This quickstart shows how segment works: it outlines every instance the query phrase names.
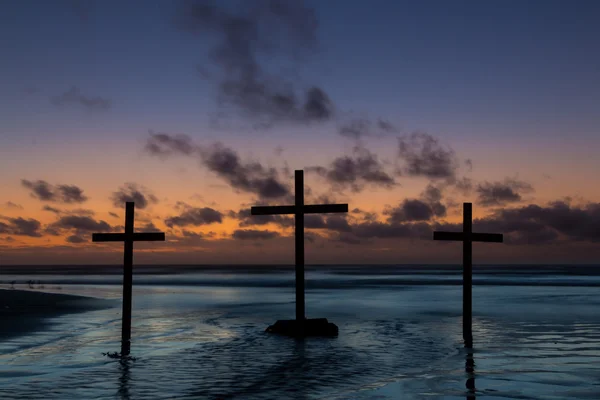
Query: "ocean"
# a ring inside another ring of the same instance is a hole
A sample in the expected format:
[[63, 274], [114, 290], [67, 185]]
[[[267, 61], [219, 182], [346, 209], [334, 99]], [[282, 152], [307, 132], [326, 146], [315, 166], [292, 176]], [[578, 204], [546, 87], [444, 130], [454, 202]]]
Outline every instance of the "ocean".
[[461, 323], [462, 295], [460, 266], [310, 266], [306, 272], [306, 311], [309, 318], [325, 317], [339, 326], [339, 337], [298, 340], [264, 333], [265, 328], [277, 320], [294, 318], [294, 267], [134, 267], [133, 311], [131, 360], [120, 362], [101, 353], [120, 351], [121, 305], [120, 269], [89, 266], [78, 270], [57, 267], [26, 271], [3, 268], [0, 287], [28, 288], [27, 279], [36, 281], [30, 290], [89, 296], [114, 300], [111, 308], [50, 317], [41, 328], [4, 339], [0, 345], [0, 399], [434, 399], [599, 399], [600, 391], [600, 266], [474, 266], [473, 311], [474, 350], [463, 349]]

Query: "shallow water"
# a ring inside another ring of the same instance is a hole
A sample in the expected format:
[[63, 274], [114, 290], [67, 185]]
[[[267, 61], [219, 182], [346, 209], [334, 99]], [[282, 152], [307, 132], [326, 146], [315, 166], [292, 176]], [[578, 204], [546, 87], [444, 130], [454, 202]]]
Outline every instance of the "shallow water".
[[[307, 317], [326, 317], [341, 328], [337, 339], [312, 338], [300, 341], [265, 334], [264, 328], [278, 319], [294, 317], [293, 272], [262, 274], [208, 272], [180, 275], [135, 276], [132, 353], [136, 360], [123, 363], [104, 357], [102, 352], [119, 351], [120, 327], [120, 307], [53, 318], [44, 330], [9, 339], [0, 345], [0, 398], [57, 399], [81, 398], [110, 399], [188, 398], [193, 399], [390, 399], [453, 398], [600, 399], [600, 287], [588, 286], [599, 282], [597, 274], [572, 276], [549, 270], [544, 275], [516, 273], [481, 274], [474, 289], [474, 350], [470, 355], [461, 345], [461, 301], [460, 274], [441, 271], [424, 274], [411, 270], [351, 271], [308, 272]], [[45, 282], [44, 290], [119, 299], [121, 295], [119, 276], [68, 276], [27, 277]]]

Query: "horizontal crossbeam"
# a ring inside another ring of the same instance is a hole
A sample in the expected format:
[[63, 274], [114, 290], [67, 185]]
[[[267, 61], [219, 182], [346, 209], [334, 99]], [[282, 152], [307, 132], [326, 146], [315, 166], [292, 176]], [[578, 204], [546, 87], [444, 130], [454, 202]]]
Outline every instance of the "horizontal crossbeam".
[[[471, 233], [471, 241], [476, 242], [480, 242], [503, 243], [503, 234], [483, 233]], [[464, 232], [445, 232], [435, 231], [434, 234], [434, 240], [455, 241], [464, 241]]]
[[[301, 214], [328, 213], [344, 213], [348, 212], [348, 204], [325, 204], [321, 205], [306, 205], [301, 208]], [[259, 206], [251, 207], [251, 215], [265, 215], [288, 214], [296, 214], [297, 210], [296, 206], [291, 205], [289, 206]]]
[[[92, 236], [92, 242], [123, 242], [128, 239], [126, 233], [94, 233]], [[145, 232], [143, 233], [134, 233], [132, 240], [135, 241], [165, 241], [165, 234], [161, 232]]]

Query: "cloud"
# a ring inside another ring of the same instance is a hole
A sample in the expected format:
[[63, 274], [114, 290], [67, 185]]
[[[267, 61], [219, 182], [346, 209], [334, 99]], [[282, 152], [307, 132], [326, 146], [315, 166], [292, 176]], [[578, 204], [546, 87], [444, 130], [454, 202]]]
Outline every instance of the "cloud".
[[453, 149], [444, 146], [439, 143], [439, 140], [426, 133], [417, 132], [410, 135], [406, 135], [398, 138], [399, 149], [398, 156], [405, 164], [401, 171], [409, 176], [424, 177], [434, 180], [440, 179], [453, 181], [456, 178], [456, 174], [459, 164]]
[[65, 240], [70, 243], [77, 244], [79, 244], [87, 241], [89, 241], [84, 238], [80, 236], [76, 235], [69, 235]]
[[136, 227], [135, 230], [137, 232], [148, 233], [155, 232], [159, 232], [160, 230], [151, 222], [147, 222], [147, 223], [140, 227]]
[[187, 1], [175, 23], [181, 29], [188, 32], [206, 34], [216, 38], [216, 44], [210, 49], [209, 56], [216, 71], [207, 71], [203, 66], [204, 76], [215, 81], [218, 88], [218, 100], [220, 104], [234, 106], [245, 115], [264, 121], [264, 125], [276, 120], [283, 120], [301, 122], [320, 121], [330, 119], [334, 112], [334, 106], [325, 91], [316, 85], [305, 85], [300, 96], [294, 73], [282, 74], [271, 73], [263, 62], [264, 56], [275, 57], [292, 71], [303, 55], [310, 54], [315, 48], [317, 23], [315, 11], [304, 5], [303, 1], [287, 1], [283, 0], [242, 2], [242, 7], [228, 8], [216, 1]]
[[56, 208], [46, 205], [41, 209], [44, 211], [53, 212], [51, 213], [60, 214], [62, 211], [60, 209]]
[[126, 202], [134, 202], [137, 209], [145, 209], [150, 205], [158, 202], [157, 197], [152, 194], [149, 189], [135, 183], [126, 183], [115, 192], [113, 193], [111, 197], [114, 207], [123, 208]]
[[350, 232], [352, 229], [345, 216], [341, 216], [337, 215], [324, 217], [324, 216], [313, 214], [309, 214], [304, 216], [305, 228], [310, 229], [324, 229], [333, 231], [338, 232]]
[[88, 216], [69, 215], [61, 217], [58, 221], [51, 224], [49, 228], [57, 230], [64, 229], [68, 230], [72, 229], [83, 232], [111, 232], [113, 229], [108, 223], [102, 220], [96, 220]]
[[190, 138], [184, 135], [175, 136], [167, 134], [152, 134], [145, 145], [145, 151], [152, 155], [158, 156], [179, 155], [197, 157], [201, 165], [209, 170], [228, 183], [233, 188], [243, 192], [256, 194], [261, 199], [271, 199], [289, 196], [290, 192], [289, 186], [282, 183], [279, 179], [280, 172], [276, 169], [267, 167], [256, 161], [242, 161], [240, 155], [233, 149], [217, 142], [207, 146], [200, 146], [194, 145]]
[[252, 216], [249, 208], [245, 209], [242, 209], [238, 212], [232, 211], [228, 213], [229, 218], [239, 219], [239, 227], [244, 227], [261, 225], [265, 225], [271, 223], [278, 225], [282, 227], [289, 227], [294, 226], [294, 218], [289, 216], [281, 215], [264, 215]]
[[512, 244], [533, 244], [550, 243], [562, 240], [596, 242], [600, 242], [600, 203], [589, 203], [583, 206], [575, 207], [564, 201], [556, 201], [544, 206], [531, 204], [523, 207], [497, 210], [487, 217], [475, 220], [473, 224], [474, 229], [495, 233], [505, 233], [505, 242]]
[[379, 160], [377, 156], [364, 147], [359, 146], [355, 146], [352, 155], [348, 155], [336, 158], [329, 167], [315, 166], [306, 168], [307, 171], [316, 173], [321, 176], [336, 189], [340, 190], [348, 188], [355, 192], [360, 192], [367, 186], [378, 186], [386, 188], [391, 188], [395, 186], [396, 182], [392, 176], [385, 171], [383, 164]]
[[446, 215], [446, 208], [441, 203], [437, 203], [442, 207], [433, 207], [422, 200], [414, 199], [405, 199], [399, 206], [390, 210], [386, 210], [384, 213], [389, 216], [389, 221], [392, 223], [399, 223], [415, 221], [428, 221], [435, 217], [441, 217]]
[[432, 228], [427, 222], [405, 223], [387, 223], [376, 221], [373, 222], [366, 222], [357, 224], [352, 226], [352, 231], [357, 238], [408, 238], [431, 239], [432, 235]]
[[188, 226], [195, 226], [206, 225], [216, 223], [222, 223], [223, 216], [221, 212], [208, 207], [202, 208], [189, 208], [182, 212], [180, 215], [167, 218], [165, 221], [166, 225], [171, 228], [175, 226], [181, 227]]
[[37, 220], [29, 218], [30, 219], [25, 219], [21, 217], [15, 218], [10, 218], [2, 217], [9, 223], [0, 222], [0, 233], [4, 234], [8, 234], [21, 236], [38, 237], [42, 237], [41, 230], [41, 223]]
[[89, 199], [83, 194], [83, 190], [77, 186], [73, 185], [60, 184], [58, 185], [52, 185], [43, 180], [31, 181], [22, 178], [21, 182], [22, 186], [30, 190], [31, 192], [31, 196], [42, 201], [63, 203], [67, 204], [78, 203], [83, 203]]
[[232, 238], [242, 240], [262, 240], [271, 239], [281, 236], [278, 232], [266, 230], [258, 230], [246, 229], [244, 230], [235, 230], [232, 235]]
[[14, 209], [23, 210], [23, 208], [22, 206], [11, 201], [6, 201], [8, 202], [4, 203], [4, 207], [8, 209]]
[[73, 85], [69, 90], [58, 96], [51, 98], [51, 103], [58, 106], [74, 104], [82, 106], [89, 110], [108, 110], [112, 104], [111, 100], [97, 96], [95, 97], [90, 97], [82, 94], [79, 88]]
[[203, 165], [218, 176], [223, 179], [233, 188], [242, 191], [256, 194], [262, 199], [269, 199], [278, 198], [289, 195], [290, 191], [289, 187], [279, 181], [279, 172], [274, 168], [268, 168], [257, 162], [242, 162], [237, 152], [230, 148], [226, 147], [220, 143], [216, 143], [210, 146], [201, 149], [201, 161]]
[[198, 149], [192, 142], [191, 137], [183, 134], [172, 135], [165, 133], [155, 133], [151, 130], [149, 131], [150, 137], [147, 141], [145, 148], [145, 151], [152, 155], [158, 156], [181, 155], [191, 155]]
[[476, 190], [478, 194], [478, 203], [483, 206], [494, 206], [503, 205], [509, 203], [518, 202], [522, 200], [522, 194], [531, 192], [535, 189], [529, 183], [510, 178], [506, 178], [503, 182], [484, 182], [478, 185]]
[[388, 121], [380, 119], [374, 122], [367, 118], [355, 118], [342, 124], [338, 129], [338, 133], [343, 136], [353, 139], [360, 139], [365, 137], [378, 136], [382, 136], [388, 133], [395, 132], [396, 128]]

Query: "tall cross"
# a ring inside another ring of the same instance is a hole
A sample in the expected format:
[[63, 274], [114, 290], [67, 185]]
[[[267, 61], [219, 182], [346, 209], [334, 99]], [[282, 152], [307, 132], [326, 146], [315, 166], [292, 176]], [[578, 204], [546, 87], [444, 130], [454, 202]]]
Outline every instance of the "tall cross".
[[121, 356], [127, 356], [130, 352], [131, 326], [132, 294], [132, 277], [133, 255], [133, 245], [134, 241], [165, 241], [165, 234], [161, 232], [139, 233], [134, 233], [134, 213], [135, 207], [134, 202], [126, 202], [125, 229], [125, 233], [94, 233], [92, 236], [92, 242], [124, 242], [124, 264], [123, 287], [122, 335], [121, 352]]
[[442, 232], [438, 231], [434, 232], [433, 240], [459, 241], [463, 241], [463, 336], [465, 343], [465, 347], [471, 348], [473, 339], [472, 336], [472, 242], [484, 242], [503, 243], [503, 234], [481, 233], [472, 233], [472, 203], [463, 203], [463, 232]]
[[302, 324], [305, 319], [305, 297], [304, 266], [305, 262], [304, 257], [304, 214], [327, 213], [343, 213], [348, 212], [348, 204], [336, 204], [304, 205], [304, 181], [303, 170], [295, 170], [295, 205], [281, 206], [260, 206], [251, 208], [251, 215], [294, 214], [295, 220], [295, 254], [296, 262], [295, 266], [296, 306], [296, 321]]

